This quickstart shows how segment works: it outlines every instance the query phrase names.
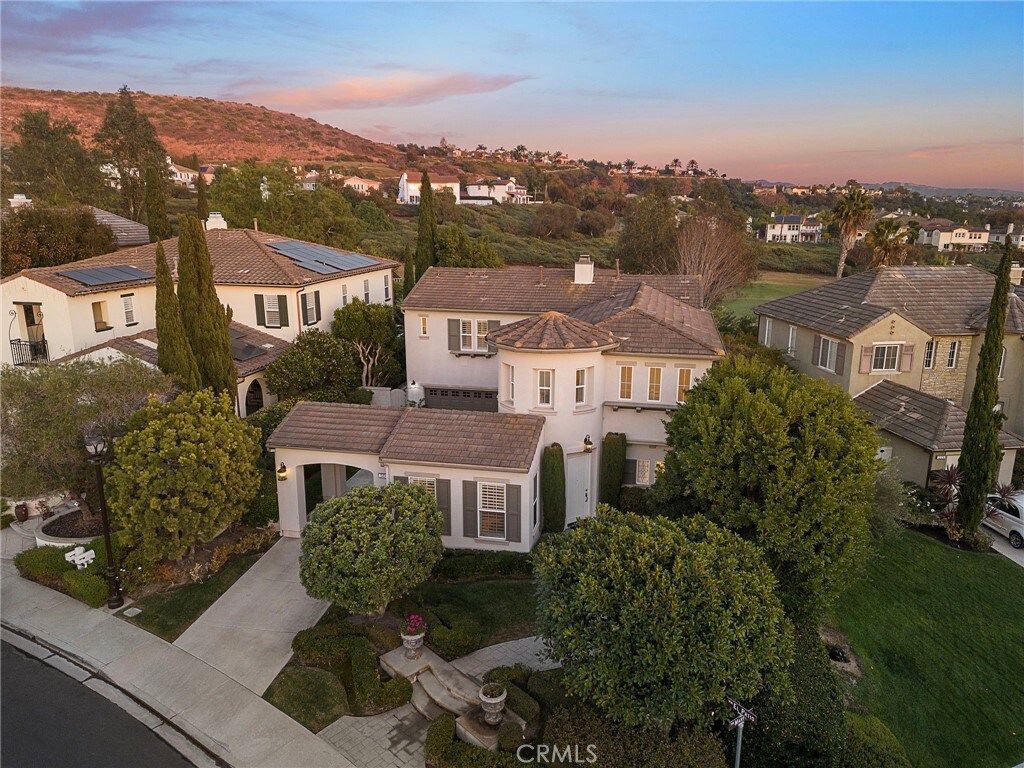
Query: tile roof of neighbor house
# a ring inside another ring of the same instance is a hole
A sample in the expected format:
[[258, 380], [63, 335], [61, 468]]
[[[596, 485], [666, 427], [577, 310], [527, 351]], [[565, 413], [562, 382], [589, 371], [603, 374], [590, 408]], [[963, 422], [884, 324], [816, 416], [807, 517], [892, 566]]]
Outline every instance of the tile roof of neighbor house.
[[95, 207], [89, 206], [97, 222], [108, 226], [113, 231], [118, 248], [125, 248], [149, 244], [149, 228], [145, 225], [107, 211]]
[[[984, 327], [996, 280], [992, 274], [970, 265], [959, 266], [905, 266], [874, 269], [821, 286], [762, 304], [754, 308], [755, 313], [811, 328], [832, 336], [846, 339], [892, 313], [899, 314], [932, 335], [972, 335]], [[1024, 302], [1019, 295], [1011, 295], [1007, 314], [1006, 331], [1013, 333], [1024, 333]]]
[[[431, 184], [456, 184], [460, 183], [458, 176], [452, 175], [435, 175], [431, 174]], [[418, 171], [405, 171], [408, 182], [418, 184], [422, 182], [422, 172]]]
[[618, 345], [620, 340], [609, 332], [589, 323], [555, 311], [548, 311], [510, 324], [504, 325], [488, 334], [488, 340], [498, 345], [516, 349], [539, 350], [594, 350], [608, 348]]
[[268, 447], [377, 454], [385, 461], [500, 468], [525, 471], [532, 465], [545, 419], [539, 416], [432, 409], [404, 409], [348, 404], [299, 402], [289, 413], [267, 441]]
[[[245, 229], [213, 229], [206, 232], [206, 239], [211, 258], [215, 283], [225, 285], [299, 286], [397, 266], [397, 262], [374, 257], [375, 265], [323, 275], [307, 269], [270, 247], [274, 243], [299, 241], [273, 234]], [[70, 295], [83, 295], [148, 285], [156, 282], [154, 277], [100, 285], [88, 286], [60, 273], [70, 269], [111, 266], [130, 266], [155, 275], [156, 243], [85, 259], [67, 265], [27, 269], [3, 279], [3, 283], [19, 276], [24, 276]], [[162, 241], [172, 273], [176, 274], [178, 241], [177, 237]], [[339, 249], [329, 249], [341, 255], [351, 254]]]
[[[291, 343], [232, 320], [229, 329], [232, 340], [232, 352], [238, 377], [243, 378], [266, 368], [291, 347]], [[112, 349], [139, 359], [154, 366], [157, 364], [158, 336], [155, 328], [139, 332], [129, 336], [117, 337], [61, 358], [57, 362], [80, 358], [102, 349]]]
[[[963, 442], [966, 411], [951, 402], [887, 380], [882, 380], [853, 399], [855, 404], [866, 412], [868, 421], [881, 429], [931, 451], [960, 451]], [[999, 441], [1003, 449], [1024, 448], [1024, 438], [1005, 430], [1000, 430]]]

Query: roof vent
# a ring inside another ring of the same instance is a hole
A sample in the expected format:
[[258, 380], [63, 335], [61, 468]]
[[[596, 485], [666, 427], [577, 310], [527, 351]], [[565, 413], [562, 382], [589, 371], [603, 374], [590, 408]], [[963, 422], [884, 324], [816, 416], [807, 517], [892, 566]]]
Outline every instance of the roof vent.
[[580, 285], [589, 284], [593, 284], [594, 280], [594, 265], [591, 259], [588, 255], [582, 255], [575, 265], [574, 284]]

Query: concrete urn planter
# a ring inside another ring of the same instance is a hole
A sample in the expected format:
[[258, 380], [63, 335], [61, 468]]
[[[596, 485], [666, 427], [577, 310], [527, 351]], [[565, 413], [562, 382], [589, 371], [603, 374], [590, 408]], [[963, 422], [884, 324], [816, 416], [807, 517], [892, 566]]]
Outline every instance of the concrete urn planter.
[[402, 632], [401, 637], [405, 651], [405, 658], [413, 660], [420, 658], [425, 636], [425, 631], [414, 635], [409, 635]]
[[503, 685], [491, 683], [483, 686], [480, 690], [479, 696], [486, 723], [492, 726], [497, 726], [502, 722], [507, 692]]

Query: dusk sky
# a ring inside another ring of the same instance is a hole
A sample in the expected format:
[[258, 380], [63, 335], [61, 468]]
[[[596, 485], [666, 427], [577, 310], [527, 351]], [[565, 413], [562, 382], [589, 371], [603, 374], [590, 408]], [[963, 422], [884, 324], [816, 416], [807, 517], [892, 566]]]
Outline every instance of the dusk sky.
[[936, 185], [1024, 189], [1024, 3], [554, 4], [160, 3], [2, 3], [2, 83], [48, 89], [115, 91], [123, 82], [137, 90], [256, 103], [311, 117], [376, 140], [435, 144], [442, 134], [459, 146], [516, 146], [563, 151], [573, 157], [624, 159], [660, 166], [677, 157], [736, 176], [797, 182], [904, 181]]

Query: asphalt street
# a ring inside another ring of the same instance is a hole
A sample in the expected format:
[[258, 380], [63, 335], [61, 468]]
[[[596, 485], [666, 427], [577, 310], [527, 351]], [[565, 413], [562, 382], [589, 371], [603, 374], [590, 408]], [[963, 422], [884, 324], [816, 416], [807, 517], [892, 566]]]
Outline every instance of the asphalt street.
[[0, 733], [0, 760], [4, 768], [189, 768], [191, 764], [144, 725], [104, 697], [43, 662], [27, 656], [5, 642], [0, 650], [0, 708], [2, 712], [2, 729]]

